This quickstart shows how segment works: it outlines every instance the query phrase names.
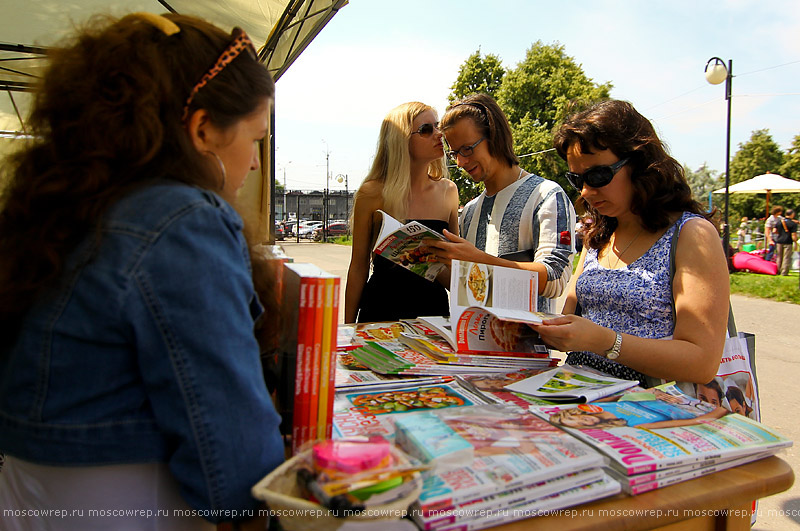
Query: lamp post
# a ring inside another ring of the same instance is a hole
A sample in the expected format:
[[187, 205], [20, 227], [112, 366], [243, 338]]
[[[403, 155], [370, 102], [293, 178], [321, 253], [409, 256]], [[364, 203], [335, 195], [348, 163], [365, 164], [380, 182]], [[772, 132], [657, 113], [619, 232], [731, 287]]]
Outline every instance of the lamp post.
[[330, 150], [327, 142], [323, 140], [326, 146], [325, 154], [326, 156], [326, 184], [323, 202], [323, 224], [322, 228], [323, 240], [326, 243], [328, 235], [328, 207], [329, 185], [330, 176], [329, 163]]
[[343, 181], [345, 184], [345, 191], [346, 207], [345, 216], [349, 215], [349, 201], [348, 182], [348, 178], [347, 174], [338, 174], [335, 179], [340, 185]]
[[728, 61], [727, 69], [723, 60], [718, 57], [713, 57], [707, 61], [705, 68], [705, 76], [708, 82], [715, 85], [721, 84], [724, 80], [726, 84], [725, 97], [727, 101], [727, 125], [726, 148], [725, 175], [725, 196], [723, 240], [726, 259], [730, 260], [729, 244], [730, 240], [729, 215], [730, 159], [731, 115], [732, 77], [732, 60]]

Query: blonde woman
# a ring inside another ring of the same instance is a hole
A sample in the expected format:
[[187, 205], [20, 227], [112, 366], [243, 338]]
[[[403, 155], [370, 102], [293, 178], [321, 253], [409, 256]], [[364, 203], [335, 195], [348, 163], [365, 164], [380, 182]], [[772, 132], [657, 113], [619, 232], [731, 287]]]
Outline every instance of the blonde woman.
[[381, 226], [380, 209], [401, 221], [417, 220], [434, 230], [458, 233], [458, 192], [455, 183], [445, 178], [444, 150], [436, 112], [430, 106], [417, 102], [409, 102], [392, 109], [384, 119], [380, 131], [376, 155], [369, 173], [356, 193], [352, 216], [353, 245], [345, 296], [345, 322], [390, 321], [427, 315], [449, 315], [449, 304], [445, 286], [449, 280], [443, 277], [431, 282], [379, 256], [373, 256], [372, 249]]

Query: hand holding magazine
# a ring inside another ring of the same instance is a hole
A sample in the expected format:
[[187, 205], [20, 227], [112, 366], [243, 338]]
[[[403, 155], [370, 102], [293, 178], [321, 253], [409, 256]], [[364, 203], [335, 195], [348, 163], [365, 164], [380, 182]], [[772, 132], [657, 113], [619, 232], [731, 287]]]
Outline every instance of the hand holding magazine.
[[377, 210], [382, 216], [381, 228], [374, 247], [373, 252], [429, 280], [433, 281], [439, 273], [448, 266], [429, 258], [434, 257], [433, 253], [422, 249], [424, 239], [435, 239], [447, 241], [444, 236], [420, 223], [415, 221], [403, 224], [382, 210]]
[[478, 353], [533, 353], [546, 354], [548, 350], [537, 333], [527, 326], [528, 323], [539, 323], [556, 315], [537, 312], [538, 278], [536, 273], [524, 270], [457, 260], [451, 260], [450, 317], [419, 317], [421, 321], [447, 340], [454, 351]]

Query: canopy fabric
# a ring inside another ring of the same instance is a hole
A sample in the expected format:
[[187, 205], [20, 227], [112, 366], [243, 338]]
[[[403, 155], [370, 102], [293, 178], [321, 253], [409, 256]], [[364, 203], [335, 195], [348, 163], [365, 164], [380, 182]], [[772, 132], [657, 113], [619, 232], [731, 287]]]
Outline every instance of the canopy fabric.
[[[761, 193], [766, 193], [766, 216], [770, 216], [770, 201], [772, 193], [789, 193], [800, 192], [800, 181], [786, 178], [777, 174], [766, 173], [738, 183], [729, 186], [728, 190], [730, 194]], [[726, 189], [720, 188], [712, 193], [725, 193]]]
[[[800, 181], [786, 178], [777, 174], [766, 173], [738, 183], [729, 186], [729, 193], [733, 194], [754, 193], [783, 193], [800, 192]], [[720, 188], [712, 193], [725, 193], [726, 189]]]
[[238, 26], [245, 30], [259, 50], [260, 55], [276, 82], [337, 11], [347, 4], [347, 0], [92, 0], [60, 2], [49, 0], [4, 0], [0, 22], [0, 132], [11, 134], [25, 130], [21, 121], [27, 116], [30, 99], [28, 91], [43, 69], [46, 48], [55, 44], [75, 27], [97, 12], [118, 16], [137, 11], [160, 13], [171, 12], [196, 15], [226, 29]]

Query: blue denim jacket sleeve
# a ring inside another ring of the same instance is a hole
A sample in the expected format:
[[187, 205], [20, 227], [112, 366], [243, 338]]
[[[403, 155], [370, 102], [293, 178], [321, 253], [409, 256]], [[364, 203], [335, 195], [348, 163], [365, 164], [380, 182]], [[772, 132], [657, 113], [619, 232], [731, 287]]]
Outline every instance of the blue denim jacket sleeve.
[[202, 515], [213, 521], [230, 519], [230, 515], [216, 514], [212, 511], [253, 509], [258, 503], [250, 495], [251, 486], [284, 460], [283, 446], [278, 427], [280, 420], [266, 388], [261, 369], [258, 346], [253, 334], [254, 318], [250, 307], [255, 301], [249, 258], [241, 230], [241, 219], [225, 204], [204, 203], [176, 214], [134, 269], [128, 294], [132, 326], [145, 387], [159, 428], [175, 445], [168, 464], [179, 483], [184, 498], [192, 507], [212, 513]]

